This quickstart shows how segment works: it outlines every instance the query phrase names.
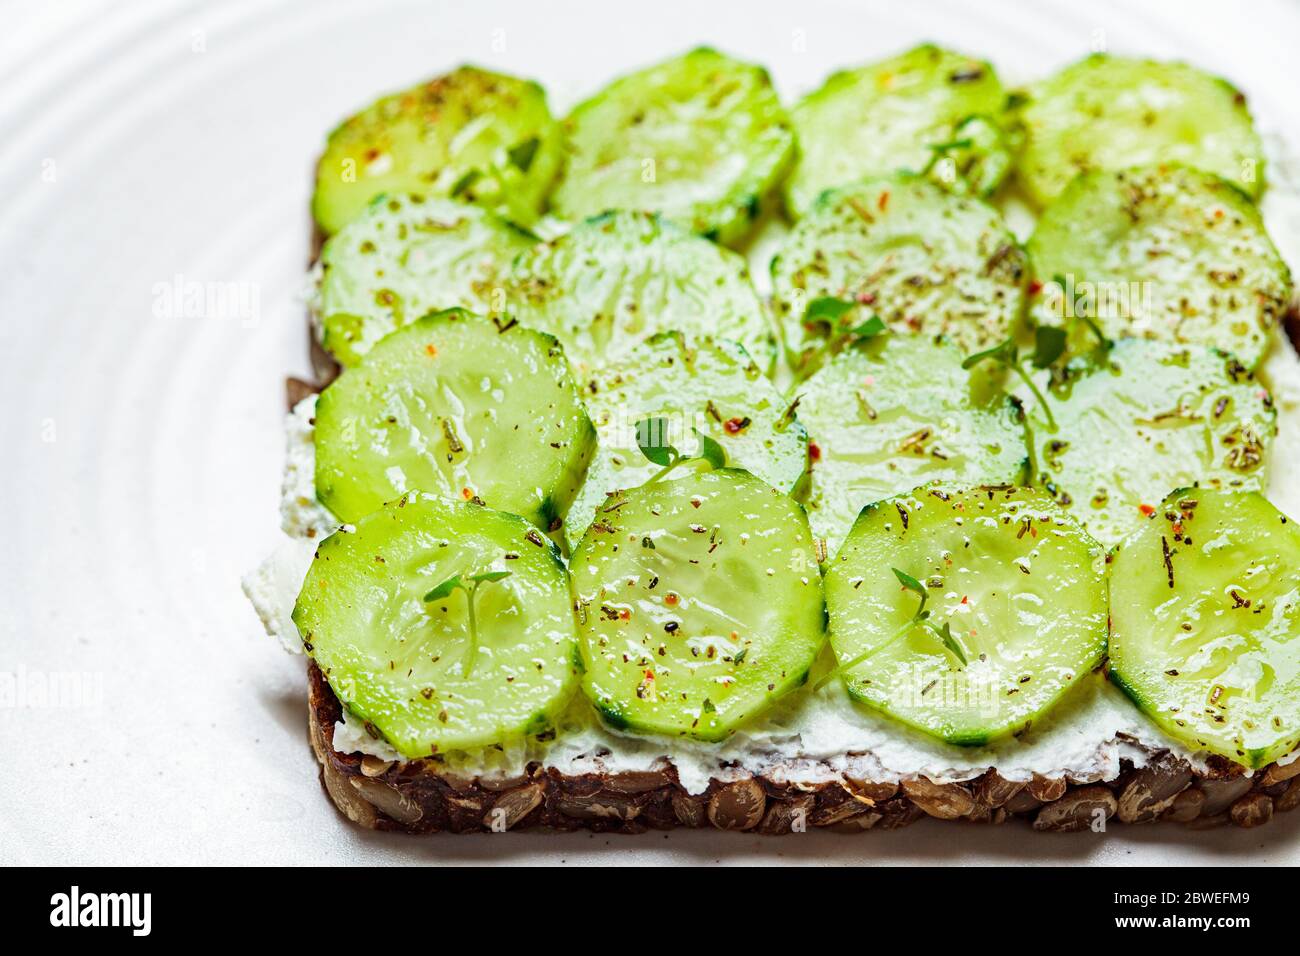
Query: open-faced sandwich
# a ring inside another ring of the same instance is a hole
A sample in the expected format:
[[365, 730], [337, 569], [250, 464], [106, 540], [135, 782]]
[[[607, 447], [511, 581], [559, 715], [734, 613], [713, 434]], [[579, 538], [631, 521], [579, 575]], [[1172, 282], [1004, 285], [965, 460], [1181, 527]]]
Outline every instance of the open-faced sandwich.
[[[538, 84], [469, 67], [379, 100], [329, 134], [312, 203], [319, 239], [310, 312], [320, 383], [292, 383], [281, 548], [244, 583], [268, 631], [308, 658], [310, 734], [328, 795], [357, 824], [407, 832], [697, 826], [779, 833], [819, 826], [858, 832], [930, 817], [996, 823], [1019, 817], [1040, 830], [1104, 829], [1108, 821], [1255, 826], [1300, 802], [1300, 525], [1300, 361], [1284, 335], [1292, 278], [1266, 229], [1265, 152], [1240, 91], [1190, 66], [1096, 54], [1021, 92], [1007, 91], [990, 64], [929, 45], [832, 77], [786, 112], [763, 69], [704, 48], [617, 80], [556, 121]], [[741, 253], [758, 229], [782, 242], [760, 296]]]

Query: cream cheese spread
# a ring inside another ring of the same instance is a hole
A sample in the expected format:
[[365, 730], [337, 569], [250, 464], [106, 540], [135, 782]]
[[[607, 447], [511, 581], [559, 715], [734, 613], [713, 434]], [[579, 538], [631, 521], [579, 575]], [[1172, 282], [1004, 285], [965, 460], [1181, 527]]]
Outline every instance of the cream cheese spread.
[[317, 396], [311, 394], [296, 404], [285, 420], [286, 442], [285, 468], [281, 491], [281, 528], [290, 537], [324, 537], [336, 530], [340, 523], [316, 498], [314, 474], [315, 469], [314, 420]]

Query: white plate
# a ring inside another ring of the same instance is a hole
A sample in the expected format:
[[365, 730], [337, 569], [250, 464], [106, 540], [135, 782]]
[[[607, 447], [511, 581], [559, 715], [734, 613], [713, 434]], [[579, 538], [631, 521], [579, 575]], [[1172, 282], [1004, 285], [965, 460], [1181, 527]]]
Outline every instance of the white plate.
[[[468, 60], [541, 79], [559, 112], [618, 72], [705, 42], [767, 65], [787, 98], [816, 86], [825, 73], [929, 39], [990, 58], [1012, 80], [1034, 77], [1102, 45], [1117, 51], [1182, 57], [1232, 78], [1247, 91], [1261, 126], [1300, 138], [1300, 107], [1290, 70], [1300, 8], [1279, 2], [1253, 4], [1248, 16], [1230, 4], [992, 3], [676, 2], [639, 4], [323, 2], [63, 2], [56, 4], [3, 3], [0, 12], [0, 411], [0, 670], [24, 686], [24, 706], [0, 707], [0, 862], [281, 863], [476, 860], [681, 863], [778, 861], [1300, 863], [1300, 813], [1281, 817], [1263, 830], [1192, 833], [1177, 827], [1114, 828], [1105, 836], [1045, 837], [1020, 827], [930, 825], [853, 837], [821, 833], [772, 839], [692, 831], [629, 837], [518, 834], [412, 839], [361, 832], [343, 822], [320, 790], [306, 738], [303, 666], [262, 634], [237, 582], [277, 541], [284, 375], [307, 372], [305, 320], [297, 295], [306, 263], [311, 169], [329, 127], [375, 96]], [[227, 298], [185, 307], [186, 283]], [[61, 684], [58, 707], [31, 698], [49, 680]]]

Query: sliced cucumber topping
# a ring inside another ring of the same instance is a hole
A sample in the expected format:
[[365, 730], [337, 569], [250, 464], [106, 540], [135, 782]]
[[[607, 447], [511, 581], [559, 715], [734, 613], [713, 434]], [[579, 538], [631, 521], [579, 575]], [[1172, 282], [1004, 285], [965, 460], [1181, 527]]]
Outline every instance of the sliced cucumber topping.
[[921, 338], [887, 335], [839, 355], [801, 387], [798, 414], [813, 440], [813, 463], [808, 508], [815, 535], [826, 538], [833, 553], [864, 506], [934, 480], [965, 485], [984, 483], [1023, 483], [1027, 476], [1028, 448], [1020, 406], [991, 383], [991, 378], [962, 370], [962, 355], [950, 347]]
[[1190, 747], [1220, 755], [1249, 768], [1261, 768], [1300, 745], [1300, 528], [1258, 494], [1181, 488], [1162, 503], [1157, 513], [1114, 551], [1111, 567], [1110, 677], [1164, 730]]
[[1038, 85], [1020, 111], [1025, 141], [1018, 163], [1019, 175], [1031, 197], [1042, 207], [1052, 202], [1079, 173], [1167, 162], [1181, 163], [1214, 172], [1256, 197], [1263, 190], [1263, 150], [1242, 93], [1226, 81], [1184, 64], [1094, 54], [1068, 67]]
[[451, 197], [483, 205], [527, 225], [539, 215], [547, 193], [563, 161], [562, 130], [549, 112], [544, 91], [538, 84], [466, 65], [444, 76], [381, 99], [343, 122], [332, 132], [318, 167], [312, 213], [323, 232], [332, 234], [362, 213], [376, 195], [412, 192]]
[[789, 122], [765, 70], [702, 47], [667, 62], [616, 80], [594, 97], [578, 106], [565, 122], [569, 152], [564, 175], [551, 200], [554, 211], [562, 217], [578, 219], [617, 209], [657, 211], [691, 230], [723, 243], [733, 243], [747, 234], [766, 194], [775, 187], [794, 155], [794, 139]]
[[823, 600], [812, 539], [800, 505], [745, 471], [724, 469], [653, 482], [625, 493], [621, 507], [606, 512], [588, 531], [570, 562], [578, 604], [580, 644], [585, 669], [584, 690], [609, 724], [621, 729], [717, 741], [804, 681], [823, 640]]
[[649, 213], [621, 212], [596, 217], [575, 227], [572, 231], [518, 258], [506, 305], [527, 326], [551, 332], [561, 340], [579, 378], [602, 364], [622, 361], [634, 347], [649, 336], [663, 331], [680, 331], [692, 339], [702, 335], [738, 341], [767, 371], [775, 358], [775, 339], [770, 321], [750, 281], [744, 259]]
[[544, 529], [556, 529], [581, 482], [595, 446], [595, 431], [579, 400], [560, 346], [551, 336], [508, 323], [454, 310], [423, 318], [392, 333], [373, 348], [360, 365], [347, 370], [321, 394], [316, 410], [316, 488], [319, 501], [343, 521], [352, 522], [412, 489], [482, 502], [497, 509], [521, 515]]
[[638, 446], [637, 423], [662, 417], [667, 434], [657, 437], [689, 455], [699, 443], [694, 432], [712, 437], [721, 447], [729, 464], [746, 469], [785, 494], [800, 491], [808, 469], [808, 436], [782, 397], [744, 350], [733, 343], [700, 339], [688, 344], [679, 333], [662, 333], [634, 349], [624, 361], [603, 368], [588, 380], [582, 392], [599, 437], [599, 448], [564, 526], [572, 546], [594, 520], [602, 520], [605, 508], [619, 508], [617, 491], [643, 484], [663, 467], [648, 460]]
[[831, 639], [850, 695], [906, 724], [954, 745], [981, 745], [1011, 733], [1023, 732], [1100, 663], [1106, 648], [1107, 599], [1102, 548], [1040, 490], [1002, 486], [955, 490], [931, 486], [865, 508], [825, 575]]
[[322, 274], [315, 310], [320, 323], [323, 345], [342, 365], [354, 365], [374, 344], [394, 329], [434, 311], [460, 307], [486, 313], [498, 312], [504, 301], [503, 285], [513, 258], [537, 242], [536, 238], [481, 208], [446, 199], [424, 199], [414, 194], [382, 198], [325, 243], [321, 254]]
[[950, 153], [956, 182], [969, 189], [971, 177], [985, 195], [995, 189], [1009, 165], [1005, 142], [981, 130], [958, 133], [959, 127], [975, 115], [996, 126], [1006, 104], [1006, 92], [990, 64], [924, 44], [898, 56], [854, 70], [835, 73], [817, 91], [804, 98], [791, 112], [799, 143], [800, 159], [786, 183], [786, 204], [792, 216], [802, 215], [824, 190], [843, 186], [866, 177], [905, 171], [919, 173], [932, 170]]
[[1091, 173], [1073, 182], [1041, 218], [1027, 246], [1042, 288], [1032, 307], [1039, 322], [1069, 324], [1076, 341], [1084, 335], [1083, 348], [1097, 341], [1079, 318], [1089, 319], [1110, 337], [1137, 336], [1204, 345], [1229, 351], [1253, 369], [1268, 350], [1274, 330], [1286, 308], [1291, 292], [1290, 272], [1272, 243], [1254, 204], [1235, 187], [1214, 175], [1186, 167], [1162, 166]]
[[486, 746], [547, 729], [577, 686], [576, 641], [568, 579], [556, 547], [520, 517], [420, 493], [411, 493], [358, 521], [354, 530], [337, 532], [321, 542], [292, 615], [306, 647], [346, 707], [409, 759]]
[[1269, 394], [1236, 359], [1207, 349], [1141, 340], [1118, 341], [1102, 366], [1083, 359], [1074, 361], [1048, 397], [1058, 426], [1053, 433], [1040, 418], [1034, 427], [1038, 481], [1100, 541], [1109, 546], [1138, 527], [1173, 487], [1196, 484], [1210, 489], [1261, 490], [1266, 484], [1272, 443], [1276, 433], [1276, 412]]
[[[1023, 307], [1027, 274], [1026, 255], [995, 209], [974, 198], [955, 196], [920, 178], [907, 176], [878, 179], [824, 194], [796, 227], [772, 263], [773, 303], [796, 374], [812, 371], [824, 356], [828, 342], [878, 315], [895, 331], [945, 336], [970, 353], [1007, 338]], [[826, 298], [842, 303], [831, 319], [818, 314]]]

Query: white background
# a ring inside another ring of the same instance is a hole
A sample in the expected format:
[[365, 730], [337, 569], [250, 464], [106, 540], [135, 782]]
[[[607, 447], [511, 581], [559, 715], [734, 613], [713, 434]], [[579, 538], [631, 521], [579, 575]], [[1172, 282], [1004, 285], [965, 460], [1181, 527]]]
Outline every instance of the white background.
[[[305, 318], [297, 296], [306, 262], [312, 165], [332, 124], [376, 96], [469, 60], [542, 80], [558, 113], [617, 74], [704, 41], [767, 66], [787, 99], [815, 87], [829, 70], [880, 57], [926, 38], [992, 59], [1007, 79], [1028, 80], [1104, 44], [1113, 51], [1184, 57], [1231, 78], [1247, 91], [1260, 125], [1300, 143], [1300, 108], [1293, 72], [1300, 8], [1286, 3], [999, 3], [669, 2], [621, 3], [361, 2], [65, 2], [0, 4], [0, 566], [0, 672], [90, 673], [103, 697], [80, 708], [0, 708], [0, 862], [269, 863], [483, 860], [647, 863], [775, 861], [1300, 863], [1300, 812], [1256, 831], [1113, 827], [1108, 835], [1041, 836], [1020, 825], [989, 828], [922, 823], [901, 831], [850, 836], [820, 833], [774, 839], [706, 832], [650, 833], [640, 837], [516, 834], [416, 839], [363, 833], [344, 823], [321, 792], [305, 735], [304, 667], [263, 635], [237, 581], [277, 543], [284, 375], [307, 372]], [[257, 294], [257, 318], [157, 316], [159, 289], [180, 277], [201, 282], [243, 282]]]

